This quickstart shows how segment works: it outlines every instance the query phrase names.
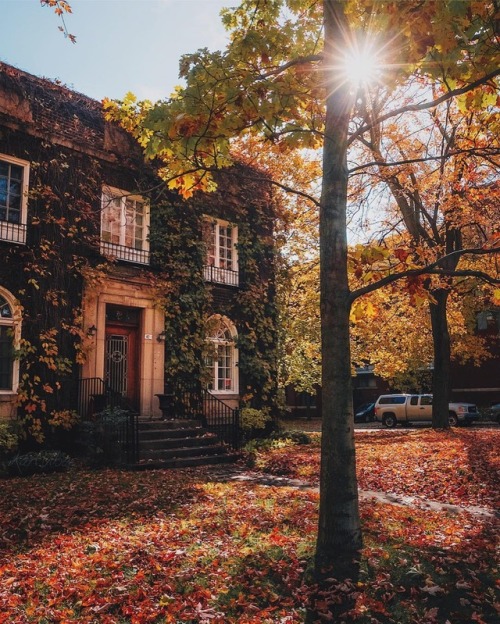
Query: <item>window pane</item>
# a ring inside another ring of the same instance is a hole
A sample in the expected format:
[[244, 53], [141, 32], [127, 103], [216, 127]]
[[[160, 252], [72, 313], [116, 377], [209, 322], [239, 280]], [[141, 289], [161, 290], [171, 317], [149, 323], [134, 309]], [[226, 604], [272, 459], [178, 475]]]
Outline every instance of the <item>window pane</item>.
[[18, 165], [11, 164], [10, 167], [10, 176], [12, 180], [22, 181], [23, 173], [23, 167], [22, 167]]
[[0, 389], [5, 390], [10, 390], [12, 386], [13, 354], [12, 337], [9, 332], [7, 327], [0, 326]]
[[219, 264], [220, 268], [232, 270], [232, 228], [227, 226], [219, 226]]
[[4, 298], [0, 296], [0, 317], [3, 318], [12, 318], [12, 311], [9, 304], [8, 304]]
[[0, 220], [16, 223], [20, 223], [22, 200], [22, 189], [23, 167], [5, 162], [0, 160]]
[[121, 211], [119, 198], [113, 198], [110, 196], [105, 194], [104, 193], [102, 203], [101, 235], [103, 241], [115, 244], [120, 244]]
[[208, 221], [204, 221], [203, 224], [203, 233], [202, 231], [203, 240], [207, 247], [207, 265], [211, 266], [215, 266], [216, 250], [216, 224], [212, 222]]

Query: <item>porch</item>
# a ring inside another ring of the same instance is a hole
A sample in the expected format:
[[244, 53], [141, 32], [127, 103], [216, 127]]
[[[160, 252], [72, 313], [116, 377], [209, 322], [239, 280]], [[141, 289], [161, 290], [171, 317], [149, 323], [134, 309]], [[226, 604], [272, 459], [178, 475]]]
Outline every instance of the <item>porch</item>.
[[178, 384], [169, 387], [167, 392], [157, 395], [162, 417], [144, 417], [119, 393], [110, 388], [101, 378], [86, 378], [79, 381], [77, 410], [81, 420], [79, 428], [82, 447], [93, 447], [99, 455], [102, 465], [123, 465], [132, 469], [168, 468], [232, 462], [237, 458], [236, 451], [240, 448], [241, 438], [238, 409], [233, 409], [199, 385], [188, 387]]

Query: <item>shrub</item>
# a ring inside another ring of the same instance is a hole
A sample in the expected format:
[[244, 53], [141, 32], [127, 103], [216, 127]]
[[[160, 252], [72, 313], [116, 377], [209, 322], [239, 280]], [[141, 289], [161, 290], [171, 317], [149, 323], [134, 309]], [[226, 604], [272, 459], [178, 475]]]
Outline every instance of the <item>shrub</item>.
[[71, 461], [68, 455], [59, 451], [40, 451], [38, 452], [32, 452], [17, 456], [11, 459], [7, 464], [7, 469], [10, 475], [15, 476], [25, 476], [43, 473], [63, 472], [70, 469]]
[[18, 447], [19, 441], [19, 433], [15, 424], [9, 420], [5, 422], [0, 422], [0, 456], [8, 455], [16, 451]]
[[92, 466], [117, 465], [127, 462], [127, 449], [124, 441], [127, 437], [126, 432], [129, 424], [130, 414], [127, 410], [119, 407], [108, 407], [95, 415], [95, 420], [80, 422], [77, 428], [77, 443], [79, 447], [79, 451]]
[[267, 424], [272, 420], [267, 410], [261, 410], [247, 407], [242, 409], [240, 413], [240, 427], [246, 432], [250, 432], [254, 430], [261, 430], [266, 428]]
[[312, 438], [306, 433], [302, 431], [285, 431], [272, 432], [269, 439], [274, 440], [280, 440], [289, 441], [293, 444], [302, 445], [312, 444]]
[[60, 428], [66, 431], [70, 431], [79, 421], [79, 417], [76, 411], [66, 409], [64, 410], [52, 411], [49, 418], [48, 423], [51, 427], [56, 428]]
[[307, 444], [312, 444], [312, 439], [306, 433], [298, 431], [286, 431], [282, 432], [273, 432], [268, 437], [261, 439], [255, 439], [250, 441], [245, 445], [244, 450], [249, 453], [253, 453], [261, 451], [264, 452], [289, 446]]

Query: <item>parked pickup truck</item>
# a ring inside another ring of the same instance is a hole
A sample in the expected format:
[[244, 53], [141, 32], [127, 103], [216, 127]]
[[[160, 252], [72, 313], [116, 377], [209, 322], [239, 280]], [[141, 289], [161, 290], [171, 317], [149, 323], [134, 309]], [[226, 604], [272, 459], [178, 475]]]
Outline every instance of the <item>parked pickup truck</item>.
[[[391, 395], [380, 395], [375, 404], [375, 420], [383, 423], [385, 427], [392, 428], [396, 427], [398, 423], [405, 424], [415, 422], [432, 422], [432, 395], [428, 394], [389, 394]], [[477, 406], [469, 403], [449, 403], [449, 420], [450, 426], [455, 426], [459, 424], [468, 424], [478, 419], [479, 417]]]

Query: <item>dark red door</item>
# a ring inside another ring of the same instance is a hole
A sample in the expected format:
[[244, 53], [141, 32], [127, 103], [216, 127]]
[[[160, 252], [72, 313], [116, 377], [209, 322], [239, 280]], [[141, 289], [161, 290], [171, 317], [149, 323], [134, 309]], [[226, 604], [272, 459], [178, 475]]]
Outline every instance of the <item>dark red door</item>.
[[125, 397], [133, 406], [137, 407], [139, 403], [139, 377], [138, 328], [116, 324], [106, 324], [105, 373], [106, 382], [111, 388]]

